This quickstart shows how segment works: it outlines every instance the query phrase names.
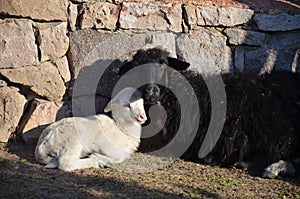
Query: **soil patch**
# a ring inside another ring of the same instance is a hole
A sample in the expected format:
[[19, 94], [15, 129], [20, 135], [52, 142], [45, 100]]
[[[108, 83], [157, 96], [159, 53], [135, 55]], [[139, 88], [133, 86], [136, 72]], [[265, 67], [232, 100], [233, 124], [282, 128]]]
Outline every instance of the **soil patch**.
[[239, 170], [235, 168], [222, 168], [215, 166], [203, 165], [181, 160], [177, 160], [172, 164], [162, 169], [156, 171], [138, 174], [108, 168], [79, 170], [72, 172], [65, 172], [57, 170], [46, 169], [41, 165], [37, 164], [34, 159], [32, 146], [25, 145], [24, 143], [10, 143], [11, 151], [0, 150], [0, 198], [300, 198], [300, 179], [281, 178], [279, 179], [263, 179], [257, 176], [250, 175], [248, 172]]

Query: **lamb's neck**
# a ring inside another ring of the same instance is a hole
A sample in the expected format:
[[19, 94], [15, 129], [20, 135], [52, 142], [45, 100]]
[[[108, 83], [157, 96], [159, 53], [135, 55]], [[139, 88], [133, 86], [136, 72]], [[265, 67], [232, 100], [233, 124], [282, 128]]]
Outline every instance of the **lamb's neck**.
[[116, 124], [120, 130], [131, 137], [140, 139], [141, 135], [141, 125], [137, 122], [126, 122], [118, 120], [116, 120]]

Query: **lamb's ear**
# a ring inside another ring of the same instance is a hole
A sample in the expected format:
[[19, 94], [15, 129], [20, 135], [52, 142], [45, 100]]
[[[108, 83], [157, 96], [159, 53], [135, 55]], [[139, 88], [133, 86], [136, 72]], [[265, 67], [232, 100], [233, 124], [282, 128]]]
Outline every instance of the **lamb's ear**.
[[190, 65], [189, 63], [179, 60], [175, 58], [168, 57], [167, 59], [168, 63], [169, 66], [176, 70], [183, 70], [187, 69]]
[[115, 109], [118, 109], [123, 106], [123, 107], [128, 105], [124, 105], [123, 103], [123, 105], [120, 103], [115, 103], [109, 102], [107, 106], [104, 108], [104, 112], [106, 113], [111, 111]]
[[111, 111], [112, 110], [111, 103], [112, 102], [109, 102], [104, 109], [105, 114], [106, 113]]
[[114, 109], [115, 109], [120, 106], [120, 103], [118, 103], [110, 101], [106, 106], [104, 109], [105, 114], [106, 113], [112, 111]]

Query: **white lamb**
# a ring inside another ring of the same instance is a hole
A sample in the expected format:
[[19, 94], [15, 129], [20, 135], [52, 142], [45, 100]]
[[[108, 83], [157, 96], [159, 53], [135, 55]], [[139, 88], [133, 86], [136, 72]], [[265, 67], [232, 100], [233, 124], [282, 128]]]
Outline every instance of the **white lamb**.
[[65, 118], [52, 124], [45, 129], [40, 137], [35, 150], [35, 155], [36, 159], [39, 163], [46, 164], [45, 168], [57, 168], [66, 171], [71, 171], [77, 169], [91, 168], [92, 167], [97, 168], [106, 166], [110, 166], [115, 163], [120, 163], [130, 156], [137, 148], [140, 142], [141, 129], [141, 125], [147, 120], [141, 96], [134, 88], [126, 88], [121, 91], [109, 102], [104, 111], [107, 112], [112, 111], [113, 119], [103, 114], [86, 117], [79, 117]]

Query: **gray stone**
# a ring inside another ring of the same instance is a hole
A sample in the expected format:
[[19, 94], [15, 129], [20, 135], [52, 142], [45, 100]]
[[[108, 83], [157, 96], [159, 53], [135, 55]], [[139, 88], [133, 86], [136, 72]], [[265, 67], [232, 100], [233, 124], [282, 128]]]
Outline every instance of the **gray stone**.
[[112, 30], [116, 28], [116, 24], [118, 20], [119, 16], [119, 6], [117, 5], [105, 2], [96, 2], [88, 5], [88, 7], [84, 9], [81, 20], [81, 28], [84, 29], [91, 28], [104, 29], [108, 29]]
[[183, 7], [185, 15], [184, 18], [185, 16], [185, 21], [187, 24], [189, 28], [190, 29], [194, 29], [197, 24], [197, 19], [196, 6], [189, 4], [185, 5]]
[[129, 2], [131, 3], [124, 2], [122, 8], [119, 21], [120, 23], [120, 27], [124, 29], [131, 29], [154, 30], [171, 30], [177, 32], [182, 32], [181, 24], [182, 26], [182, 10], [180, 4], [165, 4], [143, 3], [137, 3]]
[[85, 3], [90, 1], [88, 0], [71, 0], [72, 2], [77, 3]]
[[83, 67], [91, 65], [97, 61], [103, 59], [108, 59], [110, 60], [119, 59], [124, 55], [126, 60], [126, 58], [134, 53], [139, 49], [159, 46], [163, 46], [167, 50], [169, 51], [171, 55], [175, 56], [175, 36], [171, 33], [163, 33], [161, 32], [151, 33], [147, 32], [141, 33], [126, 32], [128, 33], [121, 32], [113, 34], [106, 33], [102, 33], [92, 30], [78, 30], [71, 33], [70, 36], [70, 57], [72, 57], [71, 61], [71, 68], [75, 78], [78, 76], [79, 72]]
[[244, 61], [245, 57], [244, 47], [237, 46], [235, 50], [235, 55], [234, 68], [234, 72], [239, 73], [243, 73], [245, 69], [245, 65]]
[[[96, 93], [103, 96], [110, 96], [113, 87], [119, 77], [116, 72], [113, 71], [114, 65], [112, 62], [117, 59], [125, 60], [138, 50], [144, 47], [146, 38], [150, 34], [136, 34], [128, 33], [106, 34], [93, 31], [75, 31], [71, 36], [71, 46], [70, 51], [73, 62], [72, 67], [75, 80], [75, 85], [77, 89], [73, 91], [72, 96], [91, 95]], [[101, 87], [96, 86], [98, 82]]]
[[177, 47], [177, 54], [191, 64], [189, 69], [194, 70], [202, 74], [210, 74], [229, 73], [231, 64], [231, 52], [230, 48], [226, 44], [226, 37], [219, 32], [215, 30], [208, 30], [203, 28], [198, 31], [194, 31], [188, 34], [183, 34], [179, 35], [176, 41]]
[[71, 43], [69, 56], [72, 57], [72, 69], [75, 79], [75, 91], [73, 88], [72, 96], [74, 97], [86, 95], [95, 95], [95, 93], [100, 95], [110, 97], [115, 84], [119, 80], [120, 76], [116, 74], [116, 69], [122, 65], [124, 61], [130, 61], [133, 55], [140, 49], [146, 49], [150, 47], [155, 47], [161, 42], [165, 42], [163, 46], [172, 55], [176, 55], [175, 50], [174, 34], [170, 33], [154, 32], [156, 33], [147, 32], [143, 33], [125, 32], [120, 32], [112, 34], [105, 34], [90, 30], [78, 30], [70, 34]]
[[299, 32], [294, 32], [292, 33], [286, 33], [271, 35], [268, 41], [269, 43], [262, 48], [253, 48], [245, 49], [245, 69], [249, 71], [249, 70], [253, 70], [262, 73], [270, 72], [274, 70], [282, 70], [291, 71], [295, 68], [300, 68], [300, 62], [294, 59], [297, 57], [298, 51], [300, 47], [300, 36]]
[[33, 65], [38, 64], [38, 55], [37, 46], [35, 45], [35, 41], [34, 32], [32, 26], [32, 22], [28, 20], [8, 20], [0, 24], [0, 68], [15, 68], [29, 65]]
[[[78, 96], [72, 99], [72, 109], [75, 115], [73, 116], [78, 116], [83, 117], [91, 115], [99, 114], [100, 113], [104, 113], [104, 109], [108, 103], [110, 99], [109, 97], [97, 96], [93, 95], [93, 96], [84, 95], [86, 96]], [[93, 104], [90, 103], [90, 101], [93, 101]]]
[[158, 47], [159, 47], [168, 51], [171, 54], [168, 56], [172, 57], [177, 58], [176, 51], [175, 39], [175, 35], [172, 33], [161, 32], [161, 33], [152, 34], [146, 38], [146, 46], [143, 48], [146, 49]]
[[298, 69], [300, 66], [300, 60], [296, 61], [295, 58], [299, 52], [300, 46], [300, 32], [298, 31], [299, 32], [276, 34], [272, 35], [269, 42], [269, 48], [273, 49], [276, 53], [276, 61], [274, 66], [275, 70], [286, 70], [290, 71], [292, 70], [292, 66], [295, 65]]
[[300, 29], [300, 14], [291, 15], [286, 13], [276, 14], [271, 15], [269, 14], [258, 13], [254, 15], [254, 20], [257, 24], [259, 30], [268, 31], [287, 31], [291, 30]]
[[210, 26], [219, 26], [232, 27], [238, 25], [244, 24], [250, 21], [254, 12], [253, 10], [249, 9], [234, 8], [232, 7], [220, 8], [212, 6], [200, 6], [196, 8], [196, 10], [198, 19], [197, 24], [201, 26], [209, 25]]
[[267, 49], [263, 48], [246, 48], [244, 54], [244, 61], [245, 65], [244, 66], [244, 70], [248, 72], [250, 71], [259, 72], [263, 67], [267, 59]]
[[6, 81], [0, 79], [0, 87], [2, 87], [7, 86], [7, 85]]
[[20, 94], [18, 89], [13, 87], [0, 87], [0, 142], [8, 142], [8, 140], [11, 134], [15, 131], [23, 112], [26, 101], [25, 97]]
[[69, 39], [67, 36], [67, 22], [60, 22], [62, 23], [36, 24], [39, 30], [39, 38], [38, 36], [39, 45], [41, 53], [41, 62], [43, 62], [49, 60], [54, 60], [61, 57], [65, 55], [69, 47]]
[[70, 3], [69, 7], [68, 8], [69, 16], [68, 14], [68, 19], [69, 25], [71, 29], [71, 31], [75, 31], [76, 30], [76, 26], [78, 13], [78, 5], [76, 4]]
[[57, 67], [59, 72], [65, 83], [68, 83], [71, 79], [71, 74], [70, 74], [68, 61], [66, 56], [63, 57], [56, 60], [55, 59], [55, 63]]
[[296, 66], [299, 65], [298, 63], [300, 59], [299, 56], [300, 58], [300, 48], [298, 49], [296, 50], [298, 51], [296, 51], [292, 65], [292, 72], [296, 73], [294, 72], [296, 72], [300, 73], [300, 67]]
[[250, 31], [234, 28], [228, 28], [223, 32], [227, 35], [229, 43], [235, 45], [240, 45], [244, 44], [252, 46], [262, 46], [265, 39], [265, 33], [256, 32], [254, 31]]
[[58, 20], [63, 21], [67, 21], [67, 9], [68, 1], [66, 0], [28, 0], [24, 1], [20, 0], [0, 0], [0, 14], [15, 16], [28, 17], [32, 19], [49, 21]]
[[50, 62], [46, 62], [38, 66], [30, 66], [14, 69], [1, 69], [0, 74], [7, 78], [10, 82], [21, 84], [29, 88], [37, 94], [46, 98], [52, 101], [61, 100], [65, 92], [65, 88], [64, 83], [55, 65]]
[[70, 46], [69, 57], [72, 73], [74, 74], [74, 78], [77, 78], [78, 75], [80, 70], [84, 67], [84, 62], [88, 54], [94, 49], [104, 40], [109, 37], [109, 34], [100, 33], [100, 32], [93, 30], [76, 30], [78, 31], [71, 32], [70, 35]]

